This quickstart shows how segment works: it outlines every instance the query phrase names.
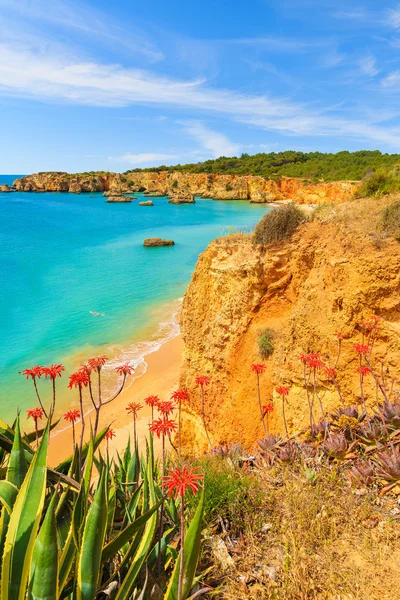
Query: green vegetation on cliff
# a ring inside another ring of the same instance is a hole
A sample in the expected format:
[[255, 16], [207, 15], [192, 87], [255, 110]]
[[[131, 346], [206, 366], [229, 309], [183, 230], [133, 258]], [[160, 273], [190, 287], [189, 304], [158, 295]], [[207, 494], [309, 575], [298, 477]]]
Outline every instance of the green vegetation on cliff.
[[317, 179], [332, 180], [358, 180], [363, 178], [367, 173], [380, 167], [390, 167], [400, 163], [400, 154], [382, 154], [379, 150], [371, 151], [361, 151], [354, 152], [344, 151], [335, 154], [318, 152], [306, 153], [294, 151], [288, 151], [276, 153], [243, 154], [239, 157], [222, 157], [197, 163], [172, 166], [162, 166], [144, 169], [134, 169], [127, 172], [152, 171], [177, 171], [195, 173], [257, 175], [269, 178], [278, 178], [282, 176], [307, 178], [313, 180]]

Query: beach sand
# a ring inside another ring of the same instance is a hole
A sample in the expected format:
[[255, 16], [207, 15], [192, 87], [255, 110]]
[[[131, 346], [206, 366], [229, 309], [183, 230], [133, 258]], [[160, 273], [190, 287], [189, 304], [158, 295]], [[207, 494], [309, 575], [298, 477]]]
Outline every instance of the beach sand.
[[[124, 410], [129, 402], [139, 402], [143, 404], [143, 399], [150, 395], [158, 395], [161, 400], [170, 399], [171, 393], [178, 385], [181, 362], [184, 345], [181, 336], [177, 336], [164, 344], [156, 351], [146, 356], [147, 369], [145, 373], [139, 377], [111, 403], [103, 407], [100, 419], [100, 428], [110, 424], [116, 432], [116, 436], [109, 443], [110, 453], [121, 452], [125, 448], [129, 435], [133, 438], [133, 418]], [[72, 437], [71, 428], [65, 428], [65, 421], [62, 421], [51, 437], [49, 452], [49, 464], [55, 466], [72, 453]], [[148, 425], [151, 420], [151, 408], [145, 405], [140, 411], [137, 426], [139, 445], [143, 447], [148, 431]], [[90, 432], [89, 420], [94, 418], [94, 411], [86, 416], [86, 431]], [[80, 424], [78, 422], [75, 429], [78, 437], [80, 433]], [[105, 441], [102, 445], [105, 451]]]

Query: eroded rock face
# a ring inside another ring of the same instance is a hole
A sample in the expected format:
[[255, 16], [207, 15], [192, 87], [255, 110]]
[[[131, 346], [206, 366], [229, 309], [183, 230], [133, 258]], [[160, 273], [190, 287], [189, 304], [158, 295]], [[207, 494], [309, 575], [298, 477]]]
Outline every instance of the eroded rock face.
[[163, 239], [159, 238], [148, 238], [144, 240], [143, 246], [148, 247], [173, 246], [176, 243], [172, 240]]
[[168, 201], [168, 203], [173, 204], [179, 205], [180, 204], [194, 204], [195, 200], [194, 195], [190, 194], [188, 194], [184, 197], [179, 197], [175, 196], [171, 197]]
[[341, 202], [353, 196], [359, 184], [348, 182], [339, 182], [308, 184], [300, 179], [286, 178], [275, 181], [256, 176], [223, 175], [202, 173], [198, 174], [162, 171], [157, 173], [145, 172], [120, 174], [110, 173], [96, 173], [71, 175], [67, 173], [40, 173], [27, 176], [13, 182], [18, 191], [42, 191], [89, 192], [102, 191], [109, 195], [115, 195], [132, 192], [142, 192], [151, 197], [168, 196], [172, 199], [184, 199], [198, 196], [220, 200], [240, 199], [263, 203], [288, 199], [300, 204], [319, 204], [327, 202]]
[[[389, 366], [392, 373], [398, 373], [400, 366], [400, 243], [387, 240], [384, 249], [377, 248], [372, 241], [344, 233], [337, 224], [312, 222], [301, 227], [291, 240], [271, 245], [265, 250], [253, 247], [250, 239], [244, 236], [232, 236], [214, 241], [200, 257], [183, 303], [181, 323], [185, 352], [180, 385], [190, 391], [190, 405], [193, 411], [184, 428], [186, 446], [198, 451], [205, 448], [205, 441], [196, 418], [200, 413], [200, 392], [194, 382], [198, 375], [210, 375], [211, 383], [206, 390], [206, 402], [209, 428], [215, 444], [229, 441], [242, 443], [250, 449], [263, 436], [257, 400], [256, 377], [251, 371], [251, 363], [266, 362], [266, 372], [260, 377], [262, 402], [274, 401], [275, 409], [271, 419], [272, 432], [283, 432], [281, 401], [274, 391], [275, 386], [284, 384], [291, 387], [286, 407], [289, 430], [295, 432], [308, 425], [308, 409], [303, 382], [303, 369], [299, 358], [302, 353], [310, 351], [318, 352], [333, 365], [338, 349], [337, 331], [344, 335], [338, 370], [338, 380], [347, 403], [360, 402], [360, 394], [357, 356], [353, 344], [360, 341], [360, 322], [374, 314], [380, 316], [382, 333], [374, 348], [374, 357]], [[263, 361], [258, 353], [258, 337], [267, 328], [275, 331], [274, 352], [269, 359]], [[328, 412], [339, 406], [337, 391], [328, 386], [323, 403]], [[375, 399], [375, 385], [371, 376], [366, 382], [368, 399]], [[316, 419], [321, 416], [316, 408]]]

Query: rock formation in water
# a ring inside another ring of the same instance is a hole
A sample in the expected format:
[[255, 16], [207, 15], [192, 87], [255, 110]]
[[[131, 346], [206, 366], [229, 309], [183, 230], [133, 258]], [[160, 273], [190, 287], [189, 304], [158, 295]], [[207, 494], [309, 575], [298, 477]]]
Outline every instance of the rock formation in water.
[[139, 206], [154, 206], [154, 203], [150, 200], [146, 200], [148, 201], [139, 202]]
[[289, 199], [299, 204], [319, 204], [329, 202], [341, 202], [352, 197], [359, 184], [352, 182], [331, 182], [312, 184], [300, 179], [282, 177], [278, 182], [258, 176], [224, 175], [202, 173], [198, 174], [162, 171], [160, 172], [137, 172], [122, 174], [108, 173], [71, 174], [54, 172], [33, 174], [16, 180], [14, 184], [17, 191], [53, 191], [79, 193], [84, 192], [105, 192], [110, 195], [115, 195], [133, 192], [143, 192], [150, 196], [168, 196], [172, 198], [191, 198], [195, 195], [218, 200], [241, 199], [259, 203], [274, 202]]
[[176, 243], [172, 240], [169, 240], [155, 237], [157, 238], [146, 238], [144, 241], [143, 246], [148, 247], [172, 246]]
[[107, 198], [104, 202], [111, 203], [131, 203], [134, 198], [130, 196], [122, 195], [114, 195], [112, 196], [107, 196]]
[[[377, 229], [368, 233], [371, 219], [378, 222], [385, 200], [362, 200], [357, 214], [350, 219], [347, 211], [354, 211], [354, 202], [332, 208], [329, 218], [310, 222], [300, 227], [292, 239], [269, 245], [265, 249], [253, 246], [250, 236], [236, 235], [214, 240], [200, 257], [183, 302], [181, 322], [185, 351], [180, 385], [190, 391], [190, 404], [194, 414], [185, 425], [185, 439], [189, 446], [203, 449], [205, 441], [197, 418], [200, 413], [200, 391], [194, 382], [197, 375], [210, 375], [211, 383], [206, 390], [206, 408], [210, 431], [215, 443], [239, 441], [250, 448], [263, 437], [257, 401], [256, 377], [251, 371], [252, 363], [264, 362], [267, 367], [261, 378], [262, 404], [274, 401], [275, 409], [272, 418], [272, 430], [282, 432], [283, 428], [280, 399], [273, 390], [278, 385], [288, 385], [290, 389], [286, 409], [290, 432], [299, 431], [308, 424], [308, 409], [303, 381], [303, 367], [299, 359], [300, 355], [309, 351], [320, 352], [326, 362], [334, 363], [338, 348], [337, 332], [344, 335], [338, 370], [338, 378], [346, 403], [360, 402], [358, 359], [353, 344], [361, 341], [360, 322], [375, 313], [381, 320], [379, 340], [374, 349], [374, 357], [385, 365], [394, 376], [400, 370], [400, 244], [392, 238], [382, 240]], [[258, 353], [258, 336], [267, 329], [273, 332], [274, 353], [264, 361]], [[324, 393], [323, 405], [328, 412], [340, 405], [336, 390], [328, 385]], [[366, 380], [369, 398], [375, 399], [375, 385], [372, 376]], [[317, 408], [317, 420], [321, 417]]]

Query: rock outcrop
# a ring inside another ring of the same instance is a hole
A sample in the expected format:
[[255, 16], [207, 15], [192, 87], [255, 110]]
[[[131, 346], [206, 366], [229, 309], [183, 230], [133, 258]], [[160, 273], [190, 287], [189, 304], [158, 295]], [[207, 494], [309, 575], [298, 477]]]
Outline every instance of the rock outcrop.
[[176, 243], [172, 240], [170, 240], [159, 238], [146, 238], [144, 241], [143, 246], [148, 247], [173, 246]]
[[[251, 363], [266, 362], [266, 371], [260, 378], [263, 404], [273, 400], [276, 408], [272, 416], [272, 431], [283, 431], [281, 403], [274, 391], [275, 386], [284, 384], [290, 387], [286, 408], [289, 431], [299, 431], [308, 424], [308, 409], [303, 381], [303, 369], [298, 357], [306, 351], [320, 352], [327, 363], [334, 364], [338, 348], [337, 331], [344, 335], [338, 369], [338, 379], [346, 402], [360, 402], [358, 360], [353, 344], [360, 341], [360, 322], [374, 314], [381, 319], [379, 339], [374, 348], [374, 360], [379, 361], [395, 375], [400, 370], [400, 244], [392, 239], [383, 240], [364, 233], [364, 222], [359, 223], [356, 230], [348, 226], [346, 213], [338, 214], [338, 209], [332, 209], [333, 220], [311, 222], [302, 226], [292, 239], [271, 245], [264, 250], [253, 246], [250, 237], [237, 235], [215, 240], [200, 257], [183, 303], [181, 319], [181, 330], [186, 347], [180, 385], [190, 391], [192, 415], [187, 419], [185, 438], [187, 445], [197, 451], [206, 447], [201, 428], [197, 421], [200, 410], [200, 393], [194, 382], [197, 375], [209, 375], [212, 381], [205, 391], [209, 427], [214, 443], [240, 441], [250, 449], [263, 436], [257, 400], [256, 377], [251, 371]], [[258, 338], [266, 328], [274, 332], [274, 353], [264, 361], [258, 353]], [[323, 392], [323, 403], [327, 412], [339, 406], [337, 392], [328, 385]], [[372, 214], [378, 201], [371, 200], [355, 219], [356, 223]], [[366, 382], [369, 398], [375, 399], [375, 384], [371, 376]]]
[[104, 202], [111, 203], [131, 203], [133, 199], [133, 197], [123, 195], [119, 195], [117, 196], [107, 196], [107, 198]]
[[193, 194], [186, 194], [186, 196], [173, 196], [169, 198], [168, 203], [173, 204], [179, 205], [182, 204], [191, 204], [195, 203], [195, 199]]
[[300, 204], [318, 204], [330, 202], [341, 202], [352, 197], [359, 184], [352, 182], [336, 182], [311, 184], [304, 180], [284, 177], [276, 181], [257, 176], [225, 175], [202, 173], [198, 174], [162, 171], [158, 172], [135, 172], [120, 174], [106, 172], [71, 175], [67, 173], [38, 173], [18, 179], [13, 183], [18, 191], [35, 191], [82, 192], [104, 192], [109, 195], [117, 195], [134, 192], [143, 192], [149, 196], [168, 196], [173, 199], [190, 198], [197, 196], [219, 200], [241, 199], [259, 203], [272, 202], [288, 199]]
[[139, 206], [154, 206], [154, 203], [150, 200], [147, 201], [139, 202]]
[[6, 184], [2, 184], [1, 186], [0, 184], [0, 192], [4, 193], [8, 193], [14, 191], [10, 186]]

